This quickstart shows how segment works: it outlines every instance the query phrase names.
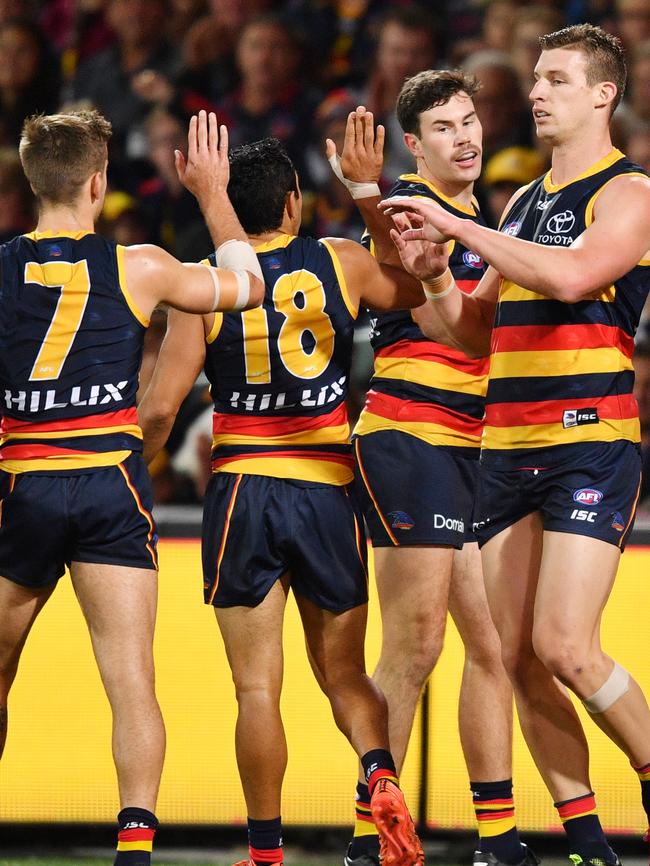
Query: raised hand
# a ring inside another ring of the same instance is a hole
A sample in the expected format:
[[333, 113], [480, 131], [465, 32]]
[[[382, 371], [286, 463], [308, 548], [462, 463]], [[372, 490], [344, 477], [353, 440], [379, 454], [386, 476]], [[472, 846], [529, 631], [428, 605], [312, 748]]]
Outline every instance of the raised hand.
[[188, 153], [186, 159], [180, 151], [175, 150], [175, 164], [179, 179], [188, 190], [194, 194], [202, 208], [215, 196], [226, 195], [229, 178], [228, 143], [228, 133], [225, 125], [219, 126], [215, 112], [207, 113], [202, 109], [198, 115], [191, 118], [188, 133]]
[[338, 154], [336, 145], [332, 139], [326, 139], [326, 156], [339, 180], [357, 183], [377, 183], [381, 175], [383, 166], [383, 150], [385, 134], [384, 126], [379, 125], [375, 131], [373, 113], [366, 110], [364, 106], [360, 106], [348, 115], [342, 154]]
[[416, 226], [423, 219], [417, 214], [408, 215], [404, 212], [397, 212], [392, 214], [394, 227], [390, 232], [391, 237], [399, 253], [404, 269], [413, 276], [422, 281], [426, 282], [441, 275], [448, 268], [449, 254], [449, 243], [435, 243], [421, 237], [414, 237], [414, 233], [423, 231]]
[[379, 202], [378, 208], [391, 216], [401, 213], [406, 215], [412, 227], [402, 233], [403, 241], [420, 240], [425, 240], [436, 244], [440, 244], [454, 237], [454, 230], [459, 219], [448, 212], [435, 202], [429, 199], [418, 198], [406, 196], [395, 196]]

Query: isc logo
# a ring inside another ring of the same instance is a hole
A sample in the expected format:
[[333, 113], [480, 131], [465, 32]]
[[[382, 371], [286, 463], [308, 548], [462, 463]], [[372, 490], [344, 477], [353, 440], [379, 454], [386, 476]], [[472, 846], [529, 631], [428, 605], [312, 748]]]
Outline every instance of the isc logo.
[[594, 523], [598, 512], [582, 510], [574, 509], [571, 514], [570, 519], [584, 521]]
[[578, 503], [584, 505], [590, 505], [592, 506], [597, 505], [602, 501], [603, 497], [602, 492], [596, 489], [586, 488], [576, 490], [573, 494], [573, 500]]

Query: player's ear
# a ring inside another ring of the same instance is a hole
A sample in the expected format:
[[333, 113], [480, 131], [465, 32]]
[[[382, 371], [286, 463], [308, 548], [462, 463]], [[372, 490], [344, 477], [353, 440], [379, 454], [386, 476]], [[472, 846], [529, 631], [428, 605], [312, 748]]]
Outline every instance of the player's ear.
[[422, 150], [420, 140], [415, 134], [406, 132], [403, 137], [405, 145], [415, 158], [422, 156]]
[[599, 108], [610, 106], [616, 97], [618, 90], [617, 86], [612, 82], [600, 82], [596, 88], [596, 107]]
[[93, 203], [100, 199], [103, 194], [104, 186], [104, 176], [103, 172], [95, 172], [91, 175], [90, 182], [90, 189], [91, 199]]

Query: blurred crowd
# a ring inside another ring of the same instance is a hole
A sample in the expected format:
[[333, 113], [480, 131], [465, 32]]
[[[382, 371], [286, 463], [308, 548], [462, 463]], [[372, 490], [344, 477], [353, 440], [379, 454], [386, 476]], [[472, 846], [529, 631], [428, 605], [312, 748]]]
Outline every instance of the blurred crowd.
[[[212, 247], [194, 198], [177, 182], [173, 149], [184, 149], [188, 117], [201, 108], [215, 111], [228, 128], [232, 146], [273, 135], [284, 142], [298, 170], [304, 197], [303, 233], [359, 238], [363, 228], [355, 206], [324, 160], [324, 138], [332, 138], [341, 149], [347, 113], [361, 103], [387, 128], [383, 188], [387, 191], [398, 174], [414, 170], [393, 110], [403, 80], [423, 69], [463, 67], [475, 74], [483, 86], [474, 99], [484, 135], [484, 173], [476, 192], [487, 220], [494, 226], [512, 192], [548, 168], [548, 153], [537, 146], [528, 99], [540, 36], [572, 23], [593, 22], [620, 36], [627, 51], [629, 74], [627, 93], [614, 118], [614, 143], [650, 172], [650, 0], [438, 0], [419, 6], [405, 0], [100, 0], [0, 0], [0, 240], [33, 227], [33, 199], [21, 171], [17, 150], [23, 118], [31, 114], [94, 105], [112, 121], [114, 133], [109, 154], [109, 192], [99, 231], [123, 243], [157, 242], [185, 261], [200, 260]], [[196, 502], [201, 500], [207, 477], [211, 434], [209, 397], [200, 381], [184, 406], [166, 450], [153, 468], [157, 502]], [[639, 334], [637, 356], [639, 398], [647, 466], [644, 493], [650, 504], [650, 328], [643, 321]], [[360, 323], [351, 412], [359, 411], [370, 370], [366, 318]], [[150, 327], [140, 385], [147, 385], [166, 326], [162, 311]]]

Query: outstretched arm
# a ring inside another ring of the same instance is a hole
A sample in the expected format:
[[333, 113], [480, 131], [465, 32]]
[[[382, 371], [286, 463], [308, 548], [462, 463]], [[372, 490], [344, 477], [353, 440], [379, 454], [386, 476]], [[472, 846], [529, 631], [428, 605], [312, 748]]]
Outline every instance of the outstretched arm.
[[202, 317], [169, 310], [167, 329], [150, 383], [138, 407], [138, 416], [144, 439], [144, 457], [147, 463], [151, 462], [166, 443], [181, 404], [193, 386], [203, 366], [205, 358], [205, 331]]
[[505, 278], [521, 286], [550, 298], [570, 303], [578, 302], [604, 290], [642, 260], [650, 248], [650, 180], [644, 177], [621, 175], [605, 186], [595, 202], [592, 223], [568, 248], [549, 247], [510, 236], [449, 214], [434, 203], [422, 199], [394, 198], [380, 203], [380, 208], [408, 213], [415, 228], [401, 234], [404, 241], [427, 239], [436, 242], [443, 238], [454, 238], [483, 257]]
[[378, 125], [375, 131], [373, 114], [366, 110], [364, 106], [360, 106], [348, 115], [343, 150], [339, 157], [335, 143], [330, 139], [326, 139], [326, 155], [335, 174], [346, 187], [354, 200], [373, 242], [375, 255], [378, 261], [399, 266], [399, 258], [390, 237], [391, 220], [377, 206], [381, 199], [381, 193], [378, 184], [383, 169], [383, 151], [385, 135], [384, 126]]

